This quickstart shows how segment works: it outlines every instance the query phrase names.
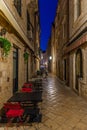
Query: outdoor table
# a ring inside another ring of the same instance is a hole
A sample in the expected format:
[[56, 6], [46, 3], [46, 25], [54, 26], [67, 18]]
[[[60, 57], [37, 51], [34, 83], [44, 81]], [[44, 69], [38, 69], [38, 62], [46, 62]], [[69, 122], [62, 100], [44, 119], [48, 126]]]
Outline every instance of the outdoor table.
[[37, 77], [38, 78], [33, 78], [29, 79], [30, 83], [32, 81], [38, 80], [42, 81], [43, 78]]
[[43, 90], [42, 86], [40, 86], [34, 85], [33, 91], [38, 92], [43, 92]]
[[41, 102], [42, 100], [42, 92], [33, 92], [29, 93], [23, 92], [18, 92], [14, 94], [8, 101], [9, 102], [25, 102], [29, 101], [33, 103], [37, 102]]
[[37, 92], [43, 92], [43, 89], [41, 88], [35, 88], [34, 91]]

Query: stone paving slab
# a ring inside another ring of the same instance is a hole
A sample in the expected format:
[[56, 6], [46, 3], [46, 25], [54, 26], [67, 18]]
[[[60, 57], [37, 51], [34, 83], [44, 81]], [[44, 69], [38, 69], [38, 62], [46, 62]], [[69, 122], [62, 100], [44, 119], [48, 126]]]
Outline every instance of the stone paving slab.
[[6, 126], [4, 127], [0, 127], [0, 130], [87, 130], [87, 101], [81, 97], [73, 91], [68, 87], [66, 86], [59, 80], [54, 76], [49, 76], [45, 81], [44, 79], [43, 90], [44, 88], [43, 97], [43, 102], [39, 104], [40, 108], [41, 108], [41, 112], [43, 116], [42, 117], [42, 122], [38, 124], [36, 123], [35, 122], [32, 126], [28, 126], [10, 127], [6, 128]]

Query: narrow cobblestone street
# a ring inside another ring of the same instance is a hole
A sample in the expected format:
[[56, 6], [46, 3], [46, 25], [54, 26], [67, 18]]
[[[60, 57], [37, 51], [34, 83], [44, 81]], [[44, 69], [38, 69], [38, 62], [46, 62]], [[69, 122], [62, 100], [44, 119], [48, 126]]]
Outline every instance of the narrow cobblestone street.
[[44, 86], [45, 86], [44, 90], [43, 99], [44, 99], [43, 104], [43, 112], [42, 112], [44, 116], [43, 117], [43, 122], [44, 126], [42, 127], [49, 127], [47, 128], [42, 128], [41, 130], [73, 130], [87, 130], [87, 102], [83, 99], [80, 97], [69, 88], [68, 87], [63, 85], [56, 77], [50, 77], [49, 76], [48, 81]]
[[[86, 100], [80, 97], [74, 92], [69, 88], [68, 87], [63, 85], [55, 76], [49, 76], [47, 80], [45, 79], [44, 78], [43, 85], [44, 89], [43, 94], [43, 102], [39, 104], [41, 109], [42, 117], [42, 122], [38, 124], [33, 124], [33, 126], [28, 126], [12, 127], [8, 127], [8, 130], [42, 130], [87, 130], [87, 104]], [[6, 125], [5, 127], [1, 128], [0, 129], [1, 130], [7, 130], [7, 129]]]

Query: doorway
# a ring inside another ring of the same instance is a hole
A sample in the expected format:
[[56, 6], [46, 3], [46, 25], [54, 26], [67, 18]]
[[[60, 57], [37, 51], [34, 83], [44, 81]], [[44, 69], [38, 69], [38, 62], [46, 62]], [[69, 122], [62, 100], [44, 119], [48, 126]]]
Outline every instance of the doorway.
[[14, 94], [17, 90], [18, 92], [18, 49], [14, 47], [13, 54], [13, 92]]
[[64, 59], [64, 79], [66, 82], [66, 59]]
[[78, 81], [79, 78], [82, 77], [82, 67], [83, 69], [82, 64], [82, 53], [81, 49], [78, 49], [76, 53], [76, 85], [75, 85], [77, 92], [79, 90]]
[[28, 73], [28, 62], [27, 60], [26, 67], [26, 82], [28, 82], [28, 76], [29, 78]]

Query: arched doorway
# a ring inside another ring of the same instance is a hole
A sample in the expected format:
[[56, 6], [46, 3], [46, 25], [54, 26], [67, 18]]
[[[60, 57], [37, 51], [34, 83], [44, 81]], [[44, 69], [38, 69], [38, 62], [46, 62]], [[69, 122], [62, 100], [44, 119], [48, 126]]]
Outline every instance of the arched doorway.
[[83, 67], [82, 63], [83, 65], [82, 60], [82, 53], [81, 49], [78, 49], [76, 53], [76, 83], [75, 87], [77, 91], [79, 90], [78, 81], [79, 78], [82, 77], [83, 73], [82, 75], [83, 71], [82, 73], [83, 70], [82, 67], [83, 69], [82, 65]]

